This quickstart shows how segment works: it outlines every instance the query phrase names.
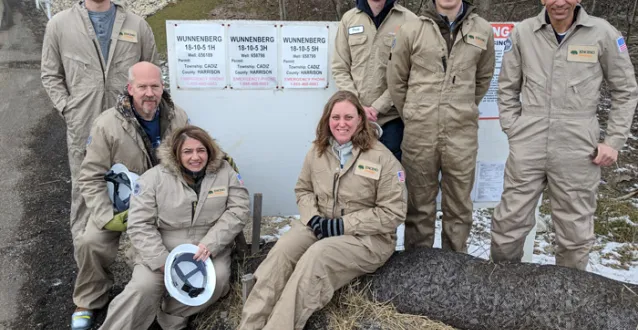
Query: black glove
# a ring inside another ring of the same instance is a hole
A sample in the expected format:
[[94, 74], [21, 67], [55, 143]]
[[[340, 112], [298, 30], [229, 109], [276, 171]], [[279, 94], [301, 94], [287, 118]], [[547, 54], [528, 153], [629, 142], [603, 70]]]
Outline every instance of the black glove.
[[328, 219], [321, 217], [317, 216], [313, 216], [309, 222], [307, 226], [311, 227], [316, 237], [320, 240], [324, 238], [343, 235], [344, 233], [344, 229], [343, 220], [340, 218], [332, 219]]
[[323, 238], [323, 236], [321, 230], [321, 223], [328, 219], [315, 215], [310, 220], [307, 225], [307, 226], [311, 228], [314, 234], [319, 240]]

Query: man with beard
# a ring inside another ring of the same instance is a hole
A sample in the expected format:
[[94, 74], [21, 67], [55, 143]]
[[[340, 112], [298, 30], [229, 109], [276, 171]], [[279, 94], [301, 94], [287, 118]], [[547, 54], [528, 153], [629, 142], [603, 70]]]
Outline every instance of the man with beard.
[[335, 43], [335, 50], [332, 63], [332, 73], [337, 86], [341, 90], [347, 90], [357, 95], [363, 105], [366, 112], [367, 119], [381, 126], [383, 133], [380, 140], [394, 154], [397, 159], [401, 161], [401, 142], [403, 138], [404, 125], [397, 111], [392, 105], [386, 82], [386, 68], [393, 39], [400, 26], [409, 20], [415, 20], [417, 16], [404, 7], [397, 4], [395, 0], [357, 0], [355, 7], [344, 14], [339, 26]]
[[109, 291], [113, 284], [113, 277], [108, 268], [114, 261], [117, 256], [122, 223], [126, 221], [128, 210], [114, 215], [114, 208], [107, 191], [107, 186], [104, 176], [115, 163], [124, 164], [129, 171], [140, 175], [157, 164], [156, 150], [162, 140], [171, 134], [174, 130], [187, 124], [188, 118], [185, 112], [173, 103], [168, 92], [164, 91], [160, 68], [149, 62], [140, 62], [130, 68], [127, 91], [121, 94], [116, 105], [102, 113], [94, 122], [86, 149], [86, 155], [81, 165], [78, 182], [80, 190], [90, 213], [89, 219], [84, 232], [76, 241], [76, 257], [79, 268], [75, 284], [73, 299], [77, 308], [72, 317], [72, 329], [89, 329], [93, 320], [93, 310], [102, 308], [107, 305]]
[[140, 61], [157, 62], [158, 58], [153, 34], [149, 25], [142, 18], [127, 11], [120, 5], [107, 0], [85, 0], [76, 2], [72, 7], [57, 14], [48, 22], [43, 42], [41, 68], [41, 77], [43, 85], [56, 109], [65, 120], [67, 128], [67, 146], [72, 185], [70, 224], [72, 237], [74, 241], [84, 229], [88, 218], [88, 212], [80, 194], [77, 183], [79, 168], [85, 153], [85, 145], [92, 123], [101, 112], [115, 105], [118, 95], [126, 84], [127, 70], [134, 64]]
[[[551, 215], [556, 233], [556, 265], [586, 270], [589, 253], [594, 241], [594, 219], [597, 191], [600, 180], [600, 166], [609, 166], [615, 162], [628, 137], [638, 99], [638, 91], [633, 67], [625, 41], [621, 33], [603, 19], [589, 16], [579, 4], [581, 0], [541, 0], [545, 7], [537, 17], [530, 18], [517, 25], [505, 50], [499, 81], [499, 111], [501, 127], [508, 137], [510, 148], [504, 176], [504, 191], [500, 202], [495, 209], [492, 221], [491, 257], [493, 261], [521, 261], [525, 237], [535, 224], [534, 209], [543, 190], [548, 186], [551, 209]], [[600, 130], [597, 115], [601, 84], [605, 79], [612, 99], [604, 142], [599, 142]]]
[[478, 106], [488, 89], [493, 76], [495, 61], [495, 53], [492, 26], [475, 13], [475, 7], [468, 2], [460, 0], [433, 0], [428, 2], [424, 17], [403, 25], [397, 34], [387, 73], [389, 93], [405, 124], [405, 131], [402, 145], [403, 159], [408, 187], [409, 201], [405, 233], [406, 249], [421, 246], [432, 247], [434, 242], [436, 209], [436, 198], [440, 186], [442, 193], [442, 248], [465, 252], [472, 223], [473, 204], [471, 199], [478, 147]]

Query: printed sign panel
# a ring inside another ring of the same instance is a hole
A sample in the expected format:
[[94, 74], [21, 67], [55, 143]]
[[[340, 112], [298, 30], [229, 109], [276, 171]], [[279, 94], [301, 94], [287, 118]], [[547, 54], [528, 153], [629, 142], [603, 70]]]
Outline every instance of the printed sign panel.
[[325, 26], [285, 25], [281, 27], [281, 40], [282, 54], [281, 58], [282, 82], [284, 88], [326, 88], [328, 85], [328, 53], [329, 29]]
[[249, 25], [231, 24], [228, 28], [228, 51], [230, 71], [230, 86], [234, 89], [273, 89], [277, 88], [278, 49], [277, 40], [277, 29], [274, 25]]
[[183, 89], [222, 88], [226, 88], [226, 54], [224, 42], [224, 26], [220, 24], [209, 23], [205, 24], [187, 24], [175, 24], [174, 32], [175, 36], [175, 49], [177, 64], [176, 76], [177, 80], [177, 88]]

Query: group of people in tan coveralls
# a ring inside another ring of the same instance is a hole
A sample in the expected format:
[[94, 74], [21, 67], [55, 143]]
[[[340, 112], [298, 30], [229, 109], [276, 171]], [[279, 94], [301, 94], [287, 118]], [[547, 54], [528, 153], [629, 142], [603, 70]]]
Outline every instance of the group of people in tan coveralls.
[[[437, 196], [440, 188], [443, 217], [442, 248], [465, 253], [472, 222], [472, 191], [478, 147], [478, 106], [492, 82], [495, 63], [494, 39], [491, 25], [477, 14], [469, 0], [428, 0], [420, 18], [393, 0], [357, 0], [356, 7], [344, 14], [338, 29], [332, 65], [333, 76], [339, 90], [325, 105], [312, 146], [306, 156], [295, 189], [300, 218], [278, 241], [254, 275], [256, 282], [244, 305], [240, 329], [302, 329], [310, 316], [329, 302], [334, 292], [360, 275], [374, 272], [392, 256], [396, 243], [396, 228], [405, 221], [406, 249], [433, 247]], [[71, 329], [89, 329], [94, 322], [94, 310], [106, 307], [114, 278], [108, 269], [116, 257], [121, 233], [108, 225], [127, 217], [134, 271], [123, 292], [110, 303], [102, 329], [146, 329], [156, 319], [164, 329], [185, 329], [188, 317], [208, 307], [229, 291], [231, 246], [249, 217], [249, 195], [234, 163], [204, 130], [188, 124], [187, 114], [164, 91], [153, 34], [145, 21], [109, 0], [85, 0], [56, 15], [47, 25], [42, 54], [42, 81], [55, 107], [65, 120], [72, 182], [71, 229], [78, 267]], [[535, 224], [534, 209], [542, 190], [548, 185], [557, 241], [556, 264], [585, 270], [593, 238], [593, 218], [601, 166], [613, 165], [626, 140], [638, 99], [633, 67], [622, 35], [606, 21], [588, 15], [577, 0], [542, 0], [543, 12], [517, 25], [506, 45], [498, 85], [499, 120], [510, 144], [503, 194], [492, 219], [492, 261], [521, 261], [525, 237]], [[218, 280], [213, 296], [204, 306], [188, 307], [165, 295], [163, 266], [171, 249], [184, 242], [198, 245], [197, 260], [212, 259]], [[115, 215], [103, 175], [116, 163], [122, 163], [131, 171], [140, 175], [127, 211]], [[599, 126], [596, 113], [601, 81], [606, 80], [613, 100], [604, 141], [599, 143]]]
[[[174, 104], [164, 87], [153, 34], [145, 20], [109, 0], [84, 0], [54, 16], [47, 25], [42, 52], [42, 81], [55, 107], [65, 120], [67, 127], [67, 142], [72, 183], [71, 210], [71, 231], [78, 270], [73, 297], [76, 308], [72, 315], [71, 328], [75, 330], [92, 328], [95, 310], [106, 307], [114, 278], [109, 269], [117, 256], [121, 231], [113, 230], [110, 224], [117, 220], [128, 223], [127, 233], [133, 243], [128, 253], [135, 264], [132, 277], [125, 290], [110, 303], [103, 329], [146, 329], [156, 318], [164, 329], [184, 329], [189, 317], [207, 307], [229, 291], [230, 253], [235, 237], [240, 234], [249, 215], [249, 198], [233, 160], [220, 149], [208, 133], [197, 127], [188, 125], [188, 117], [184, 110]], [[208, 303], [196, 307], [186, 306], [165, 295], [163, 268], [170, 250], [183, 242], [198, 245], [196, 257], [201, 260], [211, 257], [216, 270], [216, 290]], [[115, 214], [104, 176], [115, 163], [125, 165], [131, 172], [141, 175], [134, 188], [129, 210]], [[213, 187], [218, 194], [210, 194]]]

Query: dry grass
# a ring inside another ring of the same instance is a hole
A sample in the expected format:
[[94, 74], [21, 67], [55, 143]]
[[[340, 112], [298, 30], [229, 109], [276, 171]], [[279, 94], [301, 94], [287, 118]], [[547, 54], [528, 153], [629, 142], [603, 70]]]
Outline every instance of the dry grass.
[[230, 292], [226, 297], [203, 312], [199, 313], [194, 323], [196, 324], [195, 330], [204, 330], [217, 329], [221, 328], [219, 322], [221, 321], [235, 329], [238, 327], [241, 318], [241, 314], [243, 305], [242, 300], [242, 289], [241, 282], [238, 281], [231, 284]]
[[367, 288], [361, 288], [356, 282], [343, 288], [339, 291], [325, 309], [329, 319], [330, 329], [340, 330], [363, 329], [384, 329], [409, 330], [413, 329], [434, 330], [452, 330], [455, 329], [442, 323], [430, 320], [426, 317], [422, 316], [398, 313], [392, 304], [374, 302], [367, 298]]
[[[410, 330], [414, 329], [429, 330], [453, 330], [455, 329], [439, 322], [430, 320], [426, 317], [399, 313], [392, 305], [374, 302], [368, 299], [366, 293], [367, 288], [362, 288], [358, 282], [354, 282], [338, 291], [330, 302], [320, 313], [326, 317], [329, 325], [329, 329], [340, 330], [386, 329], [391, 330]], [[240, 321], [242, 308], [241, 285], [239, 281], [233, 284], [227, 297], [198, 316], [195, 322], [197, 330], [221, 329], [220, 319], [224, 325], [223, 328], [237, 329]]]

